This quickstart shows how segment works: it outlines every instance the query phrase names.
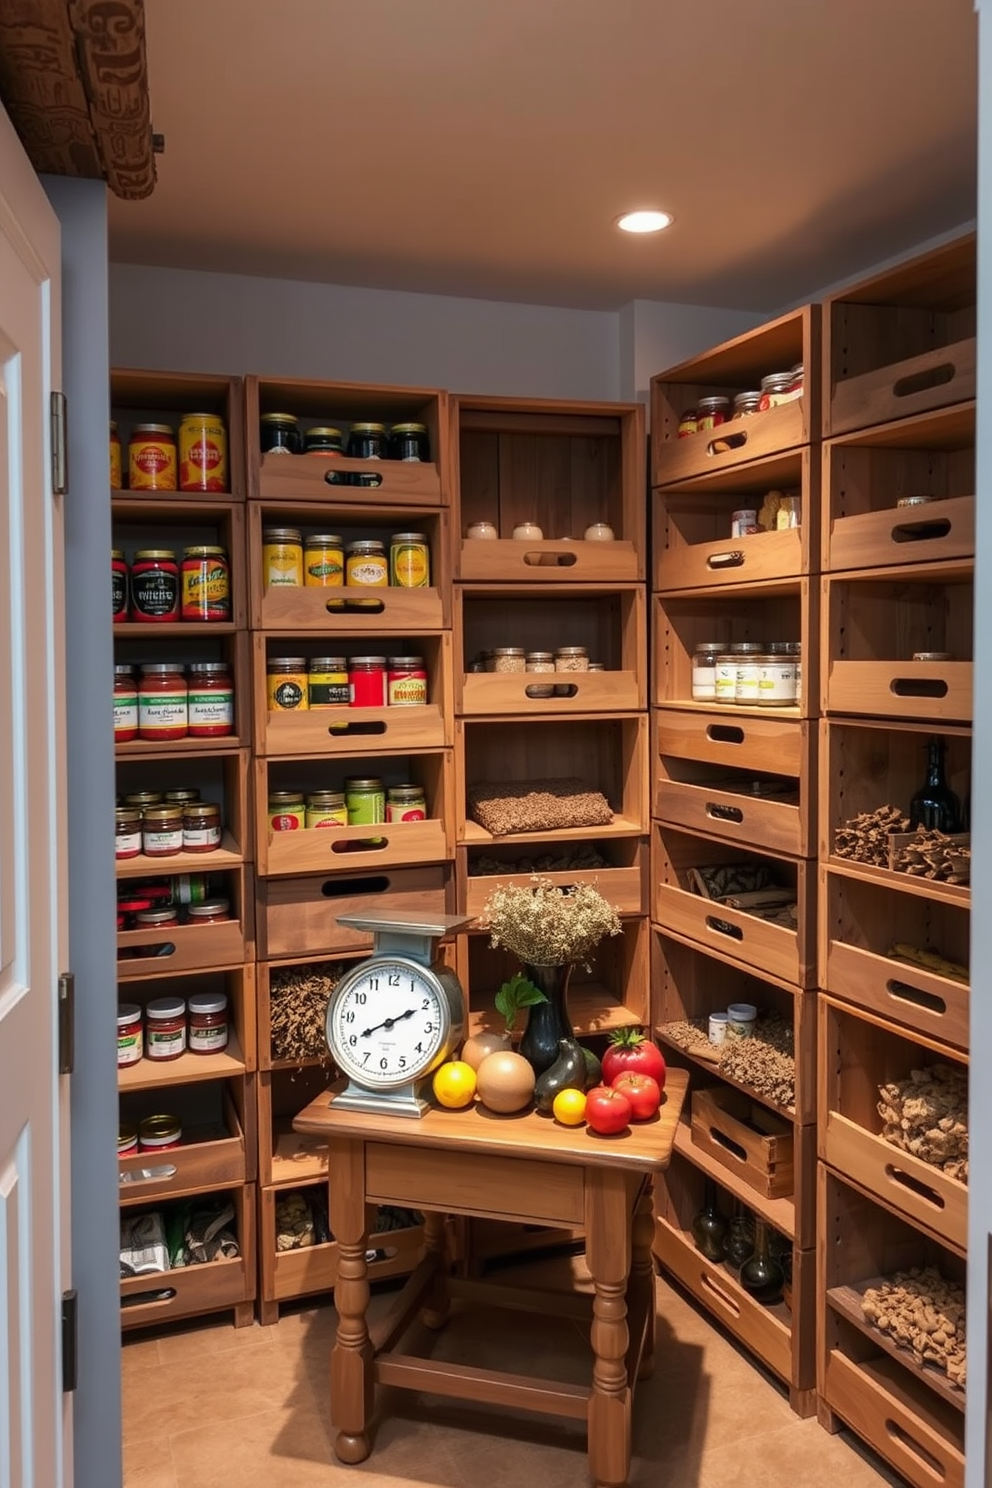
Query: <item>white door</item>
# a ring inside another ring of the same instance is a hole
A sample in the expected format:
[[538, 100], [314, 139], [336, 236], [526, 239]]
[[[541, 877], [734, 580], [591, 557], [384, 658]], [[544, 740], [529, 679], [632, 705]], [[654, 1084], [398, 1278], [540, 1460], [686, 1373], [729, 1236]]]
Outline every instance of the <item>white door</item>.
[[61, 1488], [72, 1480], [68, 1396], [62, 1397], [61, 1294], [68, 1286], [67, 1082], [57, 1074], [57, 997], [59, 972], [66, 969], [63, 614], [62, 609], [62, 501], [52, 493], [50, 391], [60, 386], [59, 224], [7, 118], [0, 110], [0, 1488]]

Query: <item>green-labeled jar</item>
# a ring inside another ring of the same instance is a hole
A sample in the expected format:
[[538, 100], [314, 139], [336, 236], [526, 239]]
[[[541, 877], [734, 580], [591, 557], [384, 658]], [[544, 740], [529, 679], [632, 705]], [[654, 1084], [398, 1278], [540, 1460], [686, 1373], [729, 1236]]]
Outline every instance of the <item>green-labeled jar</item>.
[[349, 826], [378, 824], [384, 822], [386, 818], [385, 810], [386, 798], [383, 779], [375, 777], [349, 777], [344, 780], [344, 790]]

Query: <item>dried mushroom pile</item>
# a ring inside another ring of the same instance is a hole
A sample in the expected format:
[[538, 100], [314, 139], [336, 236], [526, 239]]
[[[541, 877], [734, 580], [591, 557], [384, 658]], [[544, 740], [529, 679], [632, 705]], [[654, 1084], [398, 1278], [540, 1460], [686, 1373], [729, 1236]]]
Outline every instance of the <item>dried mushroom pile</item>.
[[945, 1373], [951, 1383], [963, 1389], [966, 1377], [965, 1293], [962, 1287], [945, 1280], [934, 1267], [926, 1267], [898, 1273], [878, 1286], [868, 1289], [863, 1296], [862, 1305], [865, 1319], [887, 1335], [899, 1346], [910, 1351], [918, 1365], [931, 1364]]
[[590, 845], [576, 847], [569, 852], [542, 855], [537, 857], [525, 856], [511, 860], [501, 860], [485, 855], [480, 855], [470, 864], [470, 876], [488, 876], [522, 874], [541, 874], [557, 872], [598, 870], [611, 866], [599, 851]]
[[913, 1070], [907, 1079], [891, 1082], [879, 1087], [880, 1101], [877, 1108], [883, 1122], [882, 1136], [886, 1141], [944, 1172], [948, 1176], [966, 1184], [968, 1176], [967, 1072], [948, 1063], [937, 1063], [927, 1068]]
[[957, 837], [949, 836], [937, 830], [928, 830], [918, 826], [914, 836], [909, 842], [899, 845], [892, 854], [891, 867], [895, 870], [934, 881], [965, 885], [970, 884], [970, 846], [966, 845]]
[[685, 877], [688, 890], [712, 901], [756, 916], [770, 922], [794, 929], [797, 925], [797, 909], [794, 890], [775, 883], [768, 864], [742, 861], [726, 864], [691, 867], [686, 870]]
[[666, 1024], [663, 1031], [667, 1037], [691, 1054], [713, 1059], [714, 1067], [723, 1074], [787, 1109], [793, 1109], [795, 1102], [794, 1030], [789, 1022], [777, 1016], [770, 1016], [759, 1021], [753, 1034], [745, 1038], [729, 1035], [722, 1045], [715, 1046], [710, 1043], [703, 1020], [684, 1020]]
[[889, 838], [892, 833], [905, 833], [911, 830], [911, 820], [898, 808], [886, 804], [871, 812], [862, 812], [835, 830], [834, 852], [838, 857], [885, 868], [889, 867]]
[[272, 969], [270, 987], [271, 1052], [274, 1059], [292, 1061], [320, 1059], [330, 1065], [325, 1029], [328, 1000], [341, 975], [341, 967], [335, 963], [319, 963]]
[[911, 820], [898, 808], [886, 804], [871, 812], [860, 813], [835, 830], [834, 853], [839, 857], [873, 866], [885, 868], [934, 881], [965, 885], [970, 882], [970, 851], [966, 834], [950, 836], [939, 831], [918, 827], [908, 841], [893, 843], [893, 834], [904, 836], [912, 831]]

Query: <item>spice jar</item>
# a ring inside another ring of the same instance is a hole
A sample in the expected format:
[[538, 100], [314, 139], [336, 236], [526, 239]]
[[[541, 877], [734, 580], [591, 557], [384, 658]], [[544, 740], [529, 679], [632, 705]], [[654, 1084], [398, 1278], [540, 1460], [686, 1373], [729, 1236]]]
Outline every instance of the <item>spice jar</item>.
[[308, 675], [308, 700], [310, 711], [350, 705], [350, 691], [347, 659], [343, 657], [319, 657], [310, 659]]
[[111, 549], [111, 560], [112, 614], [114, 623], [126, 622], [129, 618], [129, 570], [124, 551], [120, 549]]
[[697, 645], [694, 651], [692, 662], [692, 700], [697, 701], [713, 701], [716, 696], [716, 678], [717, 658], [728, 649], [725, 642], [705, 642]]
[[426, 535], [418, 532], [404, 532], [395, 534], [391, 537], [389, 567], [391, 585], [408, 588], [430, 587], [430, 554]]
[[698, 430], [696, 408], [684, 410], [680, 417], [676, 436], [681, 439], [695, 434]]
[[301, 531], [287, 527], [270, 527], [263, 529], [263, 585], [266, 590], [275, 587], [301, 587], [304, 581], [303, 566], [303, 545]]
[[183, 851], [183, 810], [175, 805], [162, 805], [148, 808], [143, 814], [142, 827], [142, 845], [145, 856], [160, 858], [174, 856]]
[[114, 745], [135, 740], [138, 736], [138, 692], [134, 677], [134, 667], [117, 663], [114, 667], [114, 678], [113, 697]]
[[728, 1017], [727, 1012], [711, 1012], [708, 1018], [708, 1040], [711, 1045], [718, 1046], [724, 1043], [727, 1037]]
[[115, 857], [118, 861], [131, 859], [140, 855], [142, 848], [142, 811], [137, 808], [124, 806], [115, 809]]
[[401, 423], [393, 425], [389, 442], [390, 458], [404, 462], [428, 462], [430, 458], [428, 431], [423, 423]]
[[179, 490], [191, 492], [226, 492], [228, 485], [227, 437], [224, 421], [216, 415], [209, 413], [188, 413], [183, 415], [178, 432]]
[[347, 448], [348, 458], [381, 460], [387, 458], [387, 445], [385, 425], [373, 422], [352, 424], [349, 435]]
[[115, 421], [111, 421], [109, 427], [109, 450], [110, 484], [112, 490], [119, 490], [123, 485], [122, 452], [122, 445], [118, 425]]
[[497, 673], [523, 673], [526, 669], [526, 653], [523, 648], [511, 647], [494, 648], [492, 655], [492, 670]]
[[150, 1001], [146, 1008], [146, 1057], [151, 1060], [169, 1061], [179, 1058], [186, 1050], [187, 1019], [185, 1000], [171, 996], [167, 996]]
[[418, 656], [399, 656], [387, 658], [387, 705], [397, 707], [425, 706], [427, 702], [427, 676], [423, 658]]
[[309, 587], [341, 587], [344, 583], [344, 547], [342, 537], [332, 534], [320, 534], [307, 537], [304, 546], [304, 586]]
[[174, 550], [152, 550], [136, 551], [130, 577], [133, 618], [136, 622], [157, 623], [176, 622], [180, 617], [180, 591], [179, 568]]
[[386, 656], [356, 656], [351, 658], [348, 665], [349, 698], [351, 707], [361, 707], [381, 708], [387, 706], [387, 689]]
[[605, 522], [599, 521], [592, 524], [585, 529], [583, 536], [585, 541], [597, 541], [610, 542], [615, 540], [614, 529]]
[[167, 424], [140, 424], [133, 427], [129, 445], [129, 486], [132, 491], [176, 491], [178, 482], [177, 452], [173, 429]]
[[[333, 460], [342, 458], [344, 454], [343, 437], [340, 429], [328, 426], [311, 427], [304, 436], [304, 452], [309, 455], [315, 455], [325, 460]], [[346, 484], [345, 476], [340, 472], [329, 470], [324, 477], [327, 484]]]
[[734, 643], [726, 650], [721, 652], [716, 656], [715, 677], [715, 702], [733, 704], [736, 700], [737, 670], [740, 659], [760, 655], [764, 648], [760, 643]]
[[178, 915], [173, 907], [160, 907], [138, 910], [134, 912], [134, 929], [145, 931], [158, 931], [179, 925]]
[[728, 421], [730, 414], [730, 401], [728, 397], [722, 396], [710, 396], [699, 400], [696, 412], [697, 432], [709, 431]]
[[198, 904], [191, 904], [188, 909], [189, 925], [208, 925], [230, 921], [230, 901], [225, 898], [217, 898], [206, 900]]
[[260, 443], [261, 453], [298, 454], [302, 449], [302, 441], [298, 422], [295, 415], [277, 412], [260, 415]]
[[269, 826], [272, 831], [288, 831], [304, 829], [305, 824], [305, 805], [303, 792], [293, 791], [269, 791], [268, 803]]
[[346, 561], [346, 584], [350, 586], [375, 587], [387, 587], [389, 583], [389, 573], [384, 543], [374, 540], [355, 541], [348, 545]]
[[795, 703], [796, 695], [795, 669], [792, 656], [770, 652], [758, 658], [758, 681], [756, 703], [763, 707], [776, 707], [791, 706]]
[[349, 777], [344, 780], [344, 789], [349, 825], [363, 825], [379, 823], [385, 821], [385, 789], [382, 779], [375, 777]]
[[760, 411], [761, 394], [759, 390], [741, 392], [734, 397], [733, 404], [732, 420], [736, 420], [753, 415]]
[[[554, 653], [550, 652], [535, 651], [526, 653], [525, 664], [525, 672], [530, 673], [554, 673], [555, 669]], [[535, 683], [528, 685], [526, 691], [529, 698], [546, 698], [554, 695], [554, 688], [552, 684]]]
[[182, 1128], [180, 1120], [172, 1115], [156, 1114], [143, 1119], [139, 1124], [137, 1134], [139, 1150], [145, 1152], [159, 1152], [173, 1149], [182, 1145]]
[[223, 737], [234, 733], [234, 690], [233, 679], [226, 661], [192, 663], [189, 668], [188, 715], [190, 737], [205, 738]]
[[188, 732], [188, 685], [178, 663], [142, 664], [138, 697], [138, 735], [139, 739], [169, 742], [185, 738]]
[[188, 1000], [189, 1020], [188, 1043], [190, 1053], [210, 1055], [224, 1050], [228, 1043], [227, 996], [221, 993], [206, 993], [192, 995]]
[[770, 374], [761, 379], [761, 391], [759, 407], [760, 411], [764, 411], [788, 401], [788, 396], [792, 383], [792, 375], [791, 371]]
[[388, 788], [386, 803], [386, 821], [392, 822], [426, 821], [427, 813], [425, 792], [422, 786], [411, 784]]
[[133, 1004], [119, 1004], [117, 1012], [117, 1064], [120, 1069], [140, 1062], [143, 1056], [143, 1016], [140, 1006]]
[[555, 653], [555, 672], [584, 672], [588, 670], [589, 662], [587, 648], [579, 646], [558, 647]]
[[173, 875], [166, 880], [167, 888], [171, 901], [176, 904], [185, 905], [202, 902], [207, 898], [208, 878], [205, 873], [199, 874], [185, 874]]
[[218, 850], [222, 843], [222, 819], [220, 806], [216, 803], [192, 802], [182, 806], [182, 847], [185, 852], [208, 853]]
[[308, 711], [308, 676], [307, 661], [305, 657], [275, 657], [269, 659], [267, 666], [267, 691], [268, 707], [270, 711]]
[[306, 829], [316, 829], [346, 827], [348, 823], [348, 810], [343, 792], [329, 791], [311, 793], [306, 799], [305, 822]]
[[230, 571], [227, 553], [221, 546], [200, 546], [185, 548], [181, 572], [181, 617], [184, 621], [205, 622], [225, 622], [231, 619]]

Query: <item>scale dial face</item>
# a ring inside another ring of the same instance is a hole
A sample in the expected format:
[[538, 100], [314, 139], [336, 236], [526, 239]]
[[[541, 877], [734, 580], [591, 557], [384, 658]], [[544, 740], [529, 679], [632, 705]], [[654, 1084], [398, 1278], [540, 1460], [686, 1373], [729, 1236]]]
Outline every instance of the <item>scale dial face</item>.
[[400, 956], [376, 956], [347, 973], [335, 988], [328, 1008], [326, 1030], [329, 1050], [340, 1070], [354, 1082], [371, 1090], [385, 1091], [406, 1085], [430, 1072], [446, 1057], [451, 1041], [452, 1021], [449, 997], [441, 980], [431, 968]]

